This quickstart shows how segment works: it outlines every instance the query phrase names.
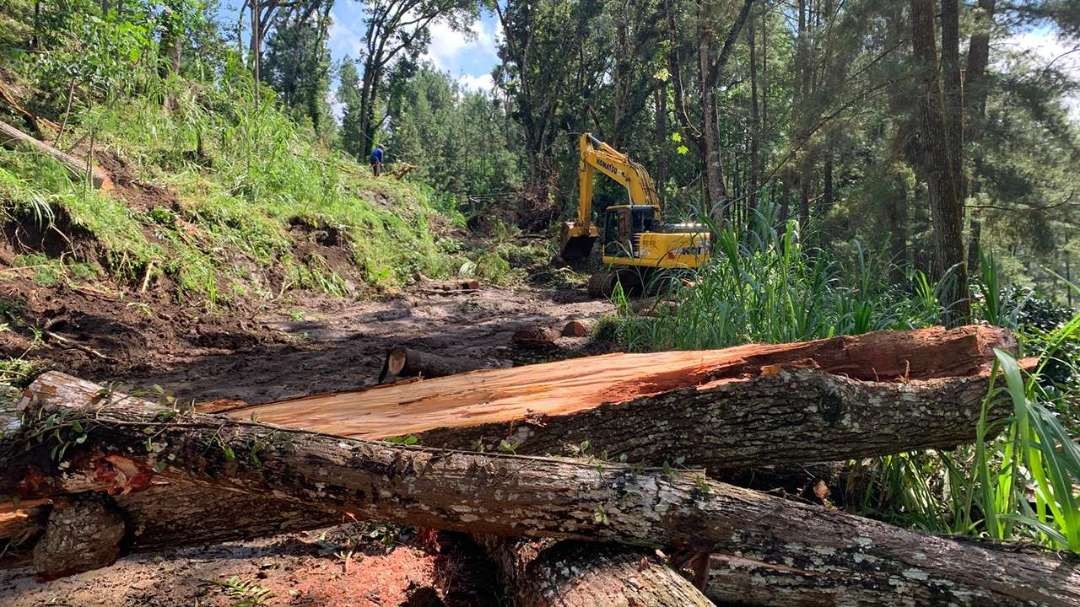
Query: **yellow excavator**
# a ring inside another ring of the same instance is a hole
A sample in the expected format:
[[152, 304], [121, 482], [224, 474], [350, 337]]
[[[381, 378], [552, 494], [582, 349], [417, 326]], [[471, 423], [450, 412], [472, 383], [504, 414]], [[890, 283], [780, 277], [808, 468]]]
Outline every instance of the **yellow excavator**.
[[[579, 194], [576, 220], [563, 223], [560, 237], [560, 253], [563, 259], [572, 262], [590, 257], [595, 240], [600, 239], [603, 270], [592, 275], [589, 282], [589, 294], [609, 296], [620, 283], [625, 291], [639, 293], [645, 290], [651, 274], [660, 270], [697, 269], [709, 259], [710, 236], [705, 226], [696, 223], [664, 224], [661, 219], [661, 203], [652, 178], [642, 165], [587, 132], [579, 137]], [[629, 203], [606, 207], [599, 226], [592, 221], [593, 181], [598, 171], [626, 188]]]

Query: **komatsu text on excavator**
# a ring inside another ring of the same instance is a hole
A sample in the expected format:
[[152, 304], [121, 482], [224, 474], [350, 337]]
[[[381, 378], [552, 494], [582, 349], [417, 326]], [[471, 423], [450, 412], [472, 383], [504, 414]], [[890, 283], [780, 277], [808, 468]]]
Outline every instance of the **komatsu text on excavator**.
[[[605, 269], [593, 275], [589, 283], [589, 292], [595, 295], [610, 296], [616, 284], [621, 284], [626, 291], [642, 291], [648, 283], [649, 274], [658, 270], [695, 269], [704, 264], [709, 258], [710, 235], [702, 224], [663, 224], [661, 218], [661, 204], [652, 179], [643, 166], [589, 133], [583, 133], [579, 139], [579, 194], [576, 220], [564, 223], [561, 230], [560, 253], [564, 260], [573, 262], [590, 256], [594, 242], [600, 238], [602, 259]], [[613, 205], [606, 208], [598, 226], [592, 221], [593, 179], [598, 171], [625, 187], [628, 194], [628, 204]]]

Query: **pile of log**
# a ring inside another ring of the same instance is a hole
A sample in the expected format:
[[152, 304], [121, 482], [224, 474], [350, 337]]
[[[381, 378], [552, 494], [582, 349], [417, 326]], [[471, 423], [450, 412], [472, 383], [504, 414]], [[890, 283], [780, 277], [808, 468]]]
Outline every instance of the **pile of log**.
[[[715, 351], [607, 355], [524, 367], [476, 371], [266, 404], [179, 411], [51, 371], [28, 388], [18, 417], [0, 425], [12, 429], [0, 442], [6, 462], [3, 492], [33, 501], [45, 530], [35, 549], [34, 562], [45, 576], [108, 563], [121, 544], [131, 550], [238, 538], [323, 526], [350, 516], [467, 533], [479, 539], [501, 572], [507, 595], [516, 605], [838, 605], [917, 604], [1080, 605], [1079, 563], [1052, 553], [928, 535], [714, 479], [748, 467], [803, 465], [929, 448], [948, 448], [972, 440], [986, 398], [994, 349], [1015, 346], [1007, 332], [987, 326], [872, 334], [784, 345], [751, 345]], [[985, 411], [992, 428], [1010, 415], [1008, 403], [991, 401]], [[114, 539], [116, 519], [126, 526], [124, 543]], [[0, 524], [0, 534], [18, 531]]]

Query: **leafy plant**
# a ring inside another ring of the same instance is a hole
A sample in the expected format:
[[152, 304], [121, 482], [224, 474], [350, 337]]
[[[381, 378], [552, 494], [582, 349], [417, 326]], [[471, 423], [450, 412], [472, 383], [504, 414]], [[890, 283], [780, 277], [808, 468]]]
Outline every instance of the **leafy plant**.
[[224, 593], [231, 600], [230, 607], [255, 607], [267, 605], [269, 600], [275, 596], [269, 589], [263, 587], [252, 581], [244, 580], [236, 576], [232, 576], [224, 580], [209, 580], [209, 582], [223, 589]]

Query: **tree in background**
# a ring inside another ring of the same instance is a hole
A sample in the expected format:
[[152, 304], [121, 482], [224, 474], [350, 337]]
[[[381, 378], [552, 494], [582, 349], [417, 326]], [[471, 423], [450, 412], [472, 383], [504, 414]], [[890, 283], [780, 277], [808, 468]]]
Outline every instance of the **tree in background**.
[[[674, 112], [680, 126], [697, 148], [705, 174], [705, 203], [710, 215], [717, 220], [722, 220], [728, 212], [728, 196], [723, 173], [717, 119], [717, 90], [720, 86], [720, 78], [730, 58], [741, 31], [749, 16], [754, 0], [743, 0], [737, 13], [732, 16], [713, 0], [696, 0], [690, 6], [671, 0], [665, 0], [665, 12], [668, 23], [668, 34], [671, 38], [670, 69], [673, 79], [675, 98]], [[685, 83], [692, 76], [697, 82], [699, 118], [692, 117], [688, 98], [692, 93]], [[726, 17], [729, 25], [723, 30], [719, 16]], [[692, 38], [679, 34], [685, 31], [693, 31]], [[718, 38], [722, 31], [727, 32], [722, 39]], [[697, 69], [685, 67], [692, 65]]]
[[413, 62], [426, 50], [430, 41], [430, 27], [437, 19], [449, 24], [454, 30], [465, 31], [478, 14], [478, 7], [474, 0], [364, 0], [366, 18], [363, 55], [358, 59], [362, 65], [360, 88], [360, 118], [361, 149], [366, 157], [374, 147], [376, 131], [384, 124], [385, 116], [377, 118], [376, 109], [383, 92], [382, 88], [389, 71], [398, 61]]
[[494, 94], [464, 90], [447, 75], [428, 65], [422, 65], [415, 73], [393, 88], [388, 105], [389, 113], [395, 117], [390, 126], [388, 144], [398, 160], [418, 167], [415, 175], [437, 189], [453, 195], [467, 206], [465, 210], [471, 214], [493, 210], [496, 203], [515, 196], [521, 185], [521, 167], [514, 149], [519, 134], [516, 128], [509, 128], [504, 104]]
[[513, 102], [513, 118], [521, 125], [526, 166], [526, 188], [522, 223], [531, 228], [545, 228], [558, 214], [556, 181], [559, 169], [555, 148], [560, 134], [588, 129], [587, 108], [601, 85], [606, 63], [610, 57], [606, 38], [598, 27], [603, 8], [601, 0], [510, 0], [491, 4], [503, 29], [503, 39], [499, 49], [501, 63], [496, 70], [496, 82]]
[[268, 38], [261, 76], [264, 81], [280, 95], [280, 99], [297, 115], [308, 119], [318, 135], [324, 138], [333, 130], [326, 99], [330, 84], [330, 55], [327, 45], [332, 1], [310, 3], [311, 11], [285, 11], [278, 13], [276, 26]]
[[359, 91], [360, 76], [357, 69], [355, 60], [347, 57], [341, 63], [338, 70], [339, 84], [336, 95], [336, 101], [342, 105], [342, 119], [339, 131], [339, 139], [341, 147], [346, 153], [360, 161], [364, 161], [363, 138], [361, 127], [361, 111]]

